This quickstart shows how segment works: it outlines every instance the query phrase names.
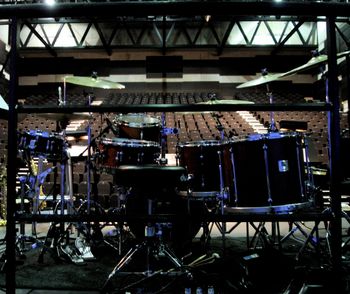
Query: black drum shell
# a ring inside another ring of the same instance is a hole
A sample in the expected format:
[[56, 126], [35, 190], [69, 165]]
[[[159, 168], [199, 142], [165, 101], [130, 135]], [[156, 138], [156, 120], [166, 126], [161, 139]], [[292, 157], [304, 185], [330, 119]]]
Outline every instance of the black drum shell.
[[[281, 205], [293, 203], [299, 203], [307, 201], [305, 194], [305, 184], [306, 176], [303, 157], [302, 140], [301, 136], [294, 134], [285, 134], [263, 135], [258, 137], [241, 140], [231, 142], [232, 160], [235, 178], [233, 190], [233, 194], [238, 194], [231, 197], [231, 206], [246, 207], [255, 207]], [[270, 189], [270, 196], [268, 190], [268, 181]]]
[[49, 160], [60, 160], [63, 155], [64, 143], [64, 139], [60, 134], [56, 133], [51, 133], [39, 130], [32, 130], [21, 133], [19, 133], [17, 138], [18, 146], [18, 150], [21, 151], [28, 152], [32, 156], [43, 156]]
[[232, 171], [230, 159], [230, 146], [229, 141], [209, 140], [207, 141], [195, 141], [180, 143], [177, 146], [177, 152], [178, 164], [186, 168], [188, 174], [194, 176], [190, 183], [192, 191], [198, 192], [221, 191], [221, 174], [223, 187], [228, 187], [232, 182]]

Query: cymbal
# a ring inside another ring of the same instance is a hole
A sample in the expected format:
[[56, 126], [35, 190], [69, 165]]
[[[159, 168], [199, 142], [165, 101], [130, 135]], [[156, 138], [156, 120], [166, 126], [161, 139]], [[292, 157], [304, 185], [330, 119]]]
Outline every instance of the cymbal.
[[223, 100], [217, 99], [214, 99], [203, 102], [199, 102], [195, 104], [204, 104], [215, 105], [219, 105], [224, 104], [222, 105], [228, 104], [232, 105], [243, 104], [252, 104], [255, 102], [244, 100], [229, 100], [221, 99]]
[[47, 119], [58, 121], [63, 121], [82, 120], [86, 120], [90, 118], [90, 114], [88, 113], [38, 113], [37, 115], [40, 117]]
[[282, 77], [283, 74], [279, 73], [275, 74], [269, 74], [269, 73], [267, 74], [262, 76], [258, 78], [244, 83], [237, 86], [236, 88], [242, 88], [251, 87], [267, 83], [274, 81]]
[[345, 56], [350, 54], [350, 51], [343, 51], [345, 52], [341, 52], [337, 54], [337, 57], [340, 58], [345, 57]]
[[5, 101], [1, 95], [0, 96], [0, 109], [6, 110], [7, 111], [9, 110], [9, 106], [8, 105]]
[[285, 77], [310, 69], [315, 66], [319, 64], [324, 63], [326, 62], [328, 58], [327, 55], [318, 55], [320, 56], [313, 57], [305, 64], [296, 68], [293, 69], [287, 72], [282, 74], [281, 77]]
[[68, 83], [84, 86], [95, 88], [110, 89], [123, 89], [126, 87], [125, 86], [119, 83], [113, 82], [108, 80], [102, 79], [95, 77], [74, 76], [67, 76], [63, 79]]
[[[288, 76], [310, 69], [315, 66], [322, 63], [326, 63], [328, 59], [328, 56], [323, 54], [315, 57], [312, 57], [307, 63], [303, 65], [293, 69], [285, 73], [283, 73], [281, 77], [285, 77]], [[340, 58], [345, 57], [345, 56], [350, 54], [350, 51], [345, 51], [337, 54], [337, 58]]]

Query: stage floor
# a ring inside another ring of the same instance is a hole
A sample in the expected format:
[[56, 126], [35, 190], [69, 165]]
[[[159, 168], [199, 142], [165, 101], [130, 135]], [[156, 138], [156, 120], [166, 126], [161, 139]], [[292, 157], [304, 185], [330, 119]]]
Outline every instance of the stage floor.
[[[37, 246], [30, 242], [26, 242], [21, 256], [17, 256], [18, 262], [16, 276], [17, 293], [100, 293], [104, 290], [114, 293], [184, 293], [190, 289], [194, 293], [211, 293], [259, 293], [350, 293], [348, 284], [350, 280], [350, 245], [344, 246], [342, 272], [335, 274], [330, 263], [330, 254], [327, 243], [327, 231], [323, 225], [319, 225], [319, 242], [313, 237], [310, 242], [306, 242], [305, 234], [309, 234], [314, 226], [314, 222], [295, 222], [290, 228], [287, 222], [280, 222], [279, 227], [281, 238], [276, 238], [277, 226], [267, 222], [263, 228], [259, 227], [260, 223], [246, 224], [226, 223], [226, 230], [233, 230], [223, 236], [220, 230], [222, 223], [211, 223], [212, 229], [209, 236], [201, 226], [194, 236], [188, 236], [188, 230], [184, 230], [184, 236], [175, 240], [171, 237], [171, 231], [163, 230], [163, 242], [158, 243], [160, 238], [145, 238], [140, 236], [132, 237], [133, 233], [123, 229], [122, 243], [119, 242], [121, 236], [115, 226], [102, 227], [100, 235], [93, 236], [93, 242], [89, 243], [94, 259], [75, 263], [63, 253], [56, 255], [62, 246], [49, 245], [44, 254], [42, 243], [47, 235], [49, 223], [40, 223], [35, 226], [39, 242]], [[138, 248], [127, 263], [105, 285], [109, 275], [120, 260], [131, 248]], [[78, 230], [74, 226], [65, 242], [69, 243], [70, 248], [74, 248]], [[28, 223], [25, 227], [25, 235], [32, 236], [32, 226]], [[3, 290], [5, 286], [5, 275], [3, 271], [0, 275], [0, 284]], [[344, 235], [350, 225], [344, 220]], [[174, 254], [171, 258], [167, 257], [167, 249]], [[1, 226], [0, 231], [4, 234], [6, 228]], [[181, 264], [181, 268], [175, 265], [178, 260]], [[249, 238], [247, 238], [247, 229], [249, 229]]]

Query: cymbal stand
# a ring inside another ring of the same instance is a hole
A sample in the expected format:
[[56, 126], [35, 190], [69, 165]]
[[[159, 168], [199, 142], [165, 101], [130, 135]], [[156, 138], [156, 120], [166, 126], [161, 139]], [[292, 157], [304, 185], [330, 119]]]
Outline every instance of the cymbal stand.
[[163, 165], [167, 164], [167, 160], [165, 156], [166, 142], [167, 131], [166, 124], [165, 114], [163, 111], [161, 119], [162, 124], [161, 129], [162, 127], [161, 136], [161, 153], [160, 164]]
[[[225, 201], [228, 197], [227, 186], [226, 188], [224, 184], [223, 171], [223, 151], [218, 151], [218, 157], [219, 163], [218, 167], [220, 183], [220, 191], [219, 195], [220, 205], [220, 212], [223, 216], [224, 213]], [[223, 141], [227, 135], [225, 132], [225, 128], [223, 126], [220, 121], [220, 118], [223, 116], [213, 113], [211, 113], [212, 117], [215, 119], [216, 123], [216, 127], [220, 133], [220, 140]], [[225, 237], [227, 229], [226, 226], [226, 222], [222, 222], [221, 225], [219, 223], [215, 223], [222, 235], [223, 248], [225, 248], [225, 241], [226, 237]], [[212, 229], [208, 229], [209, 233]]]
[[[268, 131], [271, 132], [276, 132], [277, 130], [276, 124], [275, 122], [274, 111], [271, 111], [270, 114], [270, 122]], [[270, 92], [269, 83], [266, 83], [266, 94], [269, 99], [269, 103], [272, 105], [274, 103], [273, 99], [273, 95], [271, 90]], [[262, 75], [265, 76], [269, 73], [265, 67], [263, 70], [262, 68]]]
[[226, 135], [225, 130], [222, 124], [221, 125], [220, 118], [223, 116], [215, 113], [211, 113], [211, 115], [214, 119], [216, 123], [216, 127], [218, 130], [220, 134], [220, 140], [224, 140], [225, 136], [226, 137], [228, 136]]
[[[43, 159], [44, 159], [42, 155], [39, 155], [38, 160], [38, 164], [37, 169], [34, 174], [35, 178], [34, 188], [33, 202], [33, 213], [34, 215], [39, 213], [40, 195], [40, 190], [41, 184], [39, 178], [42, 173], [43, 167]], [[36, 223], [34, 220], [32, 223], [32, 235], [35, 236], [37, 235], [36, 228]], [[31, 162], [30, 162], [31, 165], [35, 163]], [[31, 168], [31, 170], [34, 170], [34, 168]]]
[[[36, 238], [36, 234], [31, 236], [26, 235], [25, 232], [25, 224], [24, 222], [20, 222], [19, 226], [20, 226], [19, 230], [19, 234], [16, 238], [16, 246], [19, 253], [21, 256], [27, 249], [25, 243], [29, 241], [33, 244], [32, 247], [37, 247], [33, 245], [35, 244], [39, 245], [39, 241]], [[25, 197], [25, 189], [26, 183], [29, 179], [25, 176], [22, 177], [20, 177], [21, 191], [20, 214], [21, 212], [22, 214], [25, 210], [25, 205], [24, 201]]]
[[[87, 166], [87, 213], [90, 214], [91, 206], [91, 121], [89, 118], [88, 122], [87, 131], [88, 138], [87, 163], [86, 168]], [[91, 101], [92, 97], [90, 93], [88, 95], [88, 105], [91, 106]]]

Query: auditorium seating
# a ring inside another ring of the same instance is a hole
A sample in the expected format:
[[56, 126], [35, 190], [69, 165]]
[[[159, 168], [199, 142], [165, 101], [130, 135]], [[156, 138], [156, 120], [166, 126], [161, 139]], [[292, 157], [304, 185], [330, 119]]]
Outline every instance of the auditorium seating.
[[[221, 135], [217, 127], [217, 122], [212, 112], [186, 112], [182, 113], [166, 112], [164, 124], [168, 128], [177, 128], [179, 133], [166, 135], [166, 153], [176, 153], [176, 147], [179, 142], [211, 140], [219, 139]], [[102, 100], [103, 105], [132, 104], [191, 104], [210, 100], [214, 97], [220, 97], [215, 93], [189, 92], [163, 93], [157, 92], [141, 93], [113, 92], [102, 98], [94, 98], [94, 100]], [[327, 112], [311, 112], [283, 111], [274, 113], [275, 119], [278, 128], [280, 120], [289, 120], [306, 121], [308, 125], [307, 135], [311, 138], [313, 160], [323, 164], [328, 164], [328, 131]], [[241, 138], [254, 133], [253, 128], [236, 112], [221, 111], [214, 114], [219, 116], [219, 120], [225, 131], [226, 137], [231, 130]], [[57, 122], [42, 117], [33, 113], [25, 116], [18, 124], [18, 133], [34, 129], [50, 132], [57, 132]], [[87, 192], [86, 159], [83, 157], [77, 160], [73, 159], [73, 186], [75, 195], [83, 195]], [[97, 171], [98, 177], [91, 177], [91, 183], [96, 185], [99, 195], [105, 199], [104, 204], [109, 203], [105, 198], [112, 194], [113, 175]], [[90, 121], [92, 138], [99, 137], [101, 131], [107, 126], [106, 116], [112, 123], [117, 113], [109, 113], [105, 114], [93, 113]], [[235, 93], [235, 99], [249, 100], [258, 103], [268, 103], [268, 98], [263, 90], [250, 90]], [[43, 95], [29, 95], [24, 103], [28, 105], [57, 105], [57, 94], [45, 94]], [[287, 92], [277, 91], [273, 93], [275, 102], [290, 103], [300, 103], [305, 102], [302, 94]], [[0, 158], [2, 162], [7, 152], [7, 121], [0, 119]], [[86, 105], [86, 95], [76, 94], [69, 94], [69, 105]], [[269, 123], [271, 112], [265, 111], [255, 111], [254, 115], [261, 124], [265, 125]], [[48, 175], [44, 187], [45, 191], [52, 190], [54, 183], [54, 175]], [[347, 115], [341, 114], [341, 129], [348, 128]], [[86, 131], [89, 121], [85, 119], [76, 129]], [[71, 144], [87, 145], [87, 141], [78, 141]], [[107, 132], [104, 137], [114, 138], [113, 132]], [[161, 120], [162, 113], [148, 113], [157, 117]], [[60, 179], [60, 169], [56, 179], [58, 186]]]

